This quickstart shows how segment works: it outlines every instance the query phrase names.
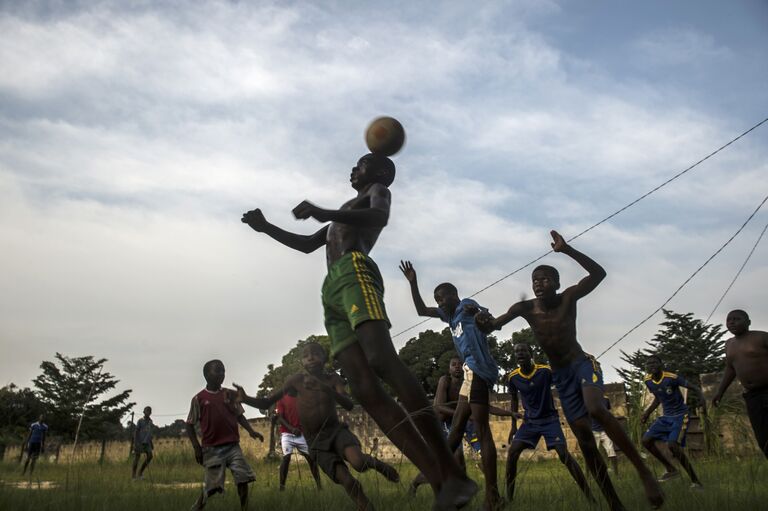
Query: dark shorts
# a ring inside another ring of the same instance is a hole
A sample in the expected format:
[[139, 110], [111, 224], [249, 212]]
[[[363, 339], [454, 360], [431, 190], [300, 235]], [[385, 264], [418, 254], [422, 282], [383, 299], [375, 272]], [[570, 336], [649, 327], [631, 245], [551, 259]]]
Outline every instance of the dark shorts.
[[327, 427], [321, 430], [317, 435], [311, 436], [307, 433], [306, 438], [309, 445], [309, 456], [334, 482], [338, 483], [335, 472], [337, 464], [344, 464], [345, 462], [343, 455], [344, 449], [350, 446], [360, 446], [359, 440], [349, 429], [347, 425], [342, 423], [338, 423]]
[[470, 404], [476, 404], [489, 405], [489, 400], [490, 388], [486, 381], [477, 375], [465, 364], [463, 364], [464, 378], [462, 385], [459, 392], [460, 396], [466, 396]]
[[559, 417], [554, 417], [551, 421], [537, 422], [525, 421], [516, 432], [513, 439], [514, 442], [520, 442], [526, 444], [534, 450], [540, 439], [543, 435], [548, 450], [554, 449], [556, 446], [565, 444], [565, 437], [559, 421]]
[[744, 393], [744, 397], [749, 418], [758, 444], [764, 454], [768, 459], [768, 387], [756, 389]]
[[153, 443], [138, 443], [134, 445], [134, 451], [136, 455], [143, 454], [147, 454], [152, 455], [153, 451]]
[[643, 438], [649, 438], [662, 441], [669, 443], [677, 443], [681, 446], [685, 447], [686, 434], [688, 426], [688, 413], [675, 416], [662, 416], [657, 419], [653, 423], [643, 436]]
[[35, 457], [39, 456], [42, 450], [42, 443], [38, 442], [33, 442], [35, 443], [29, 442], [27, 452], [30, 457], [34, 456]]
[[557, 389], [566, 420], [570, 423], [588, 414], [582, 391], [582, 386], [594, 386], [603, 389], [603, 375], [594, 357], [585, 354], [583, 357], [566, 367], [552, 370], [553, 381]]
[[376, 264], [372, 259], [361, 252], [353, 251], [344, 255], [330, 266], [322, 288], [322, 300], [325, 326], [331, 341], [331, 358], [335, 357], [339, 352], [356, 342], [355, 329], [361, 323], [371, 320], [383, 320], [390, 324], [383, 301], [384, 289], [383, 279]]

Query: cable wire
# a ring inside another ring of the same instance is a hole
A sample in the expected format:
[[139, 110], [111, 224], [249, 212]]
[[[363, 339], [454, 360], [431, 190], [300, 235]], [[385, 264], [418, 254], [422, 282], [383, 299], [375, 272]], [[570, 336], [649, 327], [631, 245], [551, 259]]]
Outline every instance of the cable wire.
[[761, 240], [763, 236], [768, 228], [768, 222], [758, 237], [755, 243], [752, 247], [746, 258], [734, 277], [706, 319], [704, 324], [707, 324], [718, 308], [723, 300], [734, 284], [747, 264]]
[[[570, 238], [566, 241], [571, 242], [618, 215], [685, 174], [731, 145], [748, 134], [767, 122], [767, 117], [739, 135], [683, 170], [674, 175], [660, 184], [616, 211]], [[474, 297], [530, 266], [552, 253], [552, 249], [522, 266], [507, 274], [470, 295], [470, 297]], [[427, 322], [433, 318], [428, 318], [417, 323], [393, 335], [392, 339], [396, 338], [405, 333]]]
[[719, 248], [701, 265], [674, 291], [670, 297], [666, 299], [662, 305], [657, 308], [650, 314], [624, 334], [601, 353], [597, 357], [598, 359], [610, 350], [630, 334], [649, 320], [657, 313], [663, 309], [697, 274], [723, 250], [746, 226], [768, 200], [768, 196], [766, 196], [753, 212], [749, 216], [733, 235]]

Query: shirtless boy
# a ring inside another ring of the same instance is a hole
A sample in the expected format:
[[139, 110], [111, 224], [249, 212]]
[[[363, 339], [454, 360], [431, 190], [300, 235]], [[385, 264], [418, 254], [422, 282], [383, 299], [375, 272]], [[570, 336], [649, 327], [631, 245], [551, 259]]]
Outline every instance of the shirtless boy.
[[419, 316], [439, 318], [449, 324], [456, 350], [463, 362], [464, 380], [461, 387], [448, 438], [448, 444], [453, 450], [460, 446], [470, 414], [481, 445], [482, 468], [486, 483], [485, 498], [485, 508], [496, 509], [501, 503], [497, 485], [497, 460], [496, 449], [489, 423], [489, 397], [491, 389], [498, 379], [499, 368], [490, 353], [486, 334], [479, 330], [474, 320], [474, 316], [481, 308], [473, 299], [460, 299], [456, 287], [449, 283], [439, 284], [434, 291], [434, 297], [437, 307], [427, 307], [422, 298], [419, 290], [416, 272], [410, 261], [401, 261], [400, 268], [410, 285], [413, 302]]
[[660, 356], [654, 354], [649, 356], [646, 363], [648, 373], [644, 379], [645, 385], [654, 397], [653, 401], [643, 414], [640, 423], [645, 424], [655, 409], [661, 404], [663, 415], [656, 420], [645, 433], [642, 440], [643, 446], [657, 459], [665, 466], [666, 471], [658, 481], [664, 482], [679, 476], [679, 472], [667, 459], [656, 446], [656, 441], [666, 442], [673, 456], [687, 472], [692, 482], [692, 488], [701, 488], [701, 483], [684, 451], [688, 422], [688, 408], [679, 387], [687, 388], [699, 396], [702, 403], [704, 402], [700, 388], [680, 375], [666, 371]]
[[510, 373], [506, 379], [509, 393], [511, 397], [511, 411], [516, 413], [518, 409], [518, 392], [522, 399], [524, 412], [523, 424], [517, 430], [515, 417], [513, 418], [507, 457], [506, 480], [506, 495], [508, 502], [513, 499], [518, 460], [524, 450], [536, 448], [540, 438], [544, 437], [547, 450], [555, 450], [560, 461], [564, 464], [575, 481], [590, 502], [595, 502], [581, 468], [568, 451], [565, 436], [562, 430], [551, 390], [552, 380], [552, 370], [548, 364], [533, 364], [533, 354], [531, 348], [527, 343], [521, 342], [514, 345], [514, 354], [519, 367]]
[[744, 397], [748, 414], [758, 445], [768, 459], [768, 332], [749, 329], [751, 322], [747, 313], [742, 310], [734, 310], [728, 313], [726, 321], [726, 328], [735, 336], [726, 341], [726, 357], [724, 374], [713, 401], [714, 406], [718, 406], [726, 390], [736, 377], [745, 389]]
[[399, 482], [399, 475], [394, 468], [379, 460], [362, 452], [359, 440], [338, 417], [336, 410], [336, 403], [350, 411], [355, 405], [345, 392], [343, 380], [335, 373], [325, 373], [324, 368], [328, 358], [325, 351], [318, 343], [310, 342], [304, 346], [302, 353], [302, 364], [305, 372], [296, 374], [288, 378], [283, 387], [266, 398], [257, 398], [248, 396], [242, 387], [235, 385], [243, 403], [265, 410], [285, 394], [295, 395], [300, 421], [304, 429], [309, 447], [309, 456], [332, 480], [343, 487], [350, 497], [354, 500], [359, 511], [373, 511], [373, 507], [364, 493], [360, 484], [350, 473], [345, 463], [349, 463], [358, 473], [372, 468], [393, 482]]
[[[262, 232], [290, 248], [309, 254], [325, 245], [328, 274], [323, 285], [322, 297], [326, 328], [331, 339], [331, 356], [336, 358], [349, 382], [353, 395], [388, 437], [426, 476], [436, 495], [435, 509], [452, 509], [466, 505], [477, 491], [477, 485], [469, 479], [453, 457], [424, 391], [415, 377], [398, 357], [389, 333], [390, 324], [383, 303], [383, 280], [375, 263], [368, 255], [389, 219], [391, 196], [388, 186], [394, 181], [395, 167], [390, 158], [368, 153], [352, 168], [350, 182], [357, 195], [336, 210], [322, 209], [307, 201], [300, 203], [292, 212], [297, 219], [313, 218], [324, 223], [331, 222], [311, 235], [301, 235], [288, 232], [268, 223], [260, 209], [248, 211], [241, 220], [257, 232]], [[410, 421], [403, 409], [383, 388], [381, 380], [385, 381], [394, 391], [405, 409], [412, 415]]]
[[550, 231], [553, 241], [551, 245], [554, 252], [566, 254], [582, 266], [589, 274], [578, 283], [559, 293], [559, 274], [554, 267], [543, 265], [533, 269], [532, 283], [535, 299], [521, 301], [511, 306], [507, 313], [495, 318], [483, 310], [477, 314], [476, 321], [483, 330], [489, 332], [502, 327], [517, 317], [522, 317], [527, 321], [550, 362], [553, 379], [557, 389], [566, 419], [577, 439], [588, 468], [598, 483], [612, 510], [625, 510], [608, 476], [606, 465], [597, 447], [592, 431], [590, 417], [602, 425], [608, 435], [634, 465], [643, 483], [646, 496], [653, 507], [661, 507], [664, 499], [660, 486], [619, 423], [604, 406], [602, 373], [593, 358], [585, 354], [576, 337], [576, 307], [577, 301], [592, 292], [604, 278], [606, 274], [603, 268], [589, 257], [572, 247], [555, 231]]

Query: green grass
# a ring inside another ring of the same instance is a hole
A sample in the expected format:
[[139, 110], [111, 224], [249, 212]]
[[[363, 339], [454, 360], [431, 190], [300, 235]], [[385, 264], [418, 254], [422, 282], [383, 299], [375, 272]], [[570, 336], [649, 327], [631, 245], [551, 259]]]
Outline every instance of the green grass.
[[[202, 470], [188, 455], [178, 454], [156, 458], [141, 481], [131, 481], [129, 463], [77, 464], [70, 466], [40, 462], [32, 478], [20, 476], [21, 466], [11, 462], [0, 463], [0, 510], [111, 510], [142, 510], [189, 509], [198, 494], [202, 478]], [[690, 490], [685, 476], [664, 486], [667, 497], [665, 509], [707, 511], [768, 509], [768, 462], [762, 457], [696, 460], [695, 465], [706, 488], [701, 491]], [[258, 479], [251, 487], [250, 509], [323, 510], [350, 510], [354, 508], [342, 490], [323, 476], [324, 490], [316, 491], [305, 463], [292, 463], [287, 492], [277, 492], [277, 463], [260, 462], [252, 464]], [[518, 466], [520, 470], [515, 501], [508, 509], [526, 509], [574, 511], [580, 509], [607, 509], [602, 498], [597, 506], [589, 507], [565, 470], [557, 461], [526, 462], [525, 455]], [[415, 498], [407, 496], [405, 484], [393, 485], [374, 473], [358, 475], [367, 494], [377, 509], [402, 511], [431, 509], [431, 491], [423, 486]], [[617, 489], [629, 510], [648, 509], [634, 472], [629, 464], [622, 462], [619, 477], [613, 476]], [[213, 497], [207, 510], [234, 510], [239, 508], [235, 490], [229, 478], [225, 495]], [[403, 481], [408, 482], [416, 473], [412, 465], [403, 462], [399, 467]], [[474, 462], [470, 462], [470, 475], [480, 482], [482, 478]], [[503, 479], [503, 462], [499, 462], [499, 478]], [[44, 489], [45, 482], [53, 483], [54, 488]], [[19, 483], [30, 484], [30, 488], [18, 488]], [[660, 473], [660, 467], [654, 464], [654, 470]]]

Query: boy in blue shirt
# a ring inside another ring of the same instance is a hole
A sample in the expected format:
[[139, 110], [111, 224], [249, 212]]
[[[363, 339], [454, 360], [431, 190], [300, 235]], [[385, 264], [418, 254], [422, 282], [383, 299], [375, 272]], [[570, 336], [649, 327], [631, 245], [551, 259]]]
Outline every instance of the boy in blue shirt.
[[650, 427], [643, 437], [643, 446], [665, 466], [666, 471], [658, 481], [663, 482], [680, 476], [679, 472], [663, 455], [655, 444], [656, 440], [666, 442], [672, 455], [677, 459], [690, 477], [692, 482], [692, 488], [701, 488], [701, 483], [683, 450], [688, 423], [688, 408], [679, 387], [687, 388], [699, 395], [700, 402], [705, 403], [700, 388], [689, 382], [682, 376], [664, 370], [663, 360], [656, 354], [647, 357], [646, 368], [649, 374], [645, 378], [645, 385], [654, 396], [654, 400], [641, 417], [641, 422], [645, 424], [653, 411], [661, 404], [663, 413]]
[[37, 460], [41, 453], [44, 452], [46, 433], [47, 435], [48, 427], [44, 422], [45, 417], [42, 413], [36, 422], [31, 425], [28, 436], [25, 442], [27, 446], [27, 458], [24, 465], [22, 475], [25, 475], [28, 465], [29, 465], [31, 475], [33, 471]]
[[485, 506], [490, 509], [496, 509], [501, 503], [497, 485], [496, 449], [489, 424], [489, 392], [498, 379], [499, 368], [490, 353], [486, 335], [475, 324], [474, 315], [481, 310], [480, 304], [471, 299], [460, 299], [456, 287], [449, 283], [439, 284], [434, 291], [434, 297], [438, 307], [427, 307], [419, 292], [416, 272], [409, 261], [401, 261], [400, 269], [410, 284], [412, 296], [417, 312], [421, 316], [439, 318], [449, 324], [457, 353], [463, 361], [464, 380], [460, 389], [458, 402], [454, 413], [448, 441], [451, 450], [455, 450], [461, 443], [470, 414], [474, 422], [475, 429], [481, 445], [481, 456], [486, 485]]
[[510, 441], [507, 458], [506, 479], [507, 499], [511, 501], [514, 493], [518, 459], [525, 449], [534, 449], [543, 435], [548, 450], [555, 450], [560, 460], [566, 467], [591, 504], [595, 502], [583, 473], [578, 464], [568, 452], [564, 434], [560, 425], [558, 412], [555, 407], [551, 389], [552, 381], [552, 371], [548, 365], [534, 364], [532, 350], [527, 343], [521, 342], [514, 345], [514, 354], [519, 366], [507, 376], [507, 385], [511, 398], [511, 412], [516, 413], [518, 409], [518, 391], [522, 400], [524, 412], [523, 422], [518, 430], [514, 416], [510, 436], [515, 435]]
[[[144, 472], [152, 460], [153, 455], [152, 429], [154, 424], [151, 418], [152, 408], [147, 405], [143, 410], [143, 417], [138, 420], [134, 430], [133, 444], [134, 450], [134, 458], [132, 468], [132, 479], [142, 479]], [[139, 470], [139, 462], [142, 454], [146, 454], [145, 459]]]
[[606, 276], [606, 272], [598, 263], [569, 245], [560, 234], [553, 230], [551, 247], [554, 252], [567, 255], [581, 265], [589, 274], [580, 281], [559, 293], [560, 284], [558, 271], [551, 266], [541, 265], [533, 270], [532, 283], [535, 299], [518, 301], [506, 313], [494, 319], [486, 310], [477, 314], [476, 322], [483, 331], [488, 332], [499, 329], [517, 317], [522, 317], [527, 321], [550, 362], [553, 379], [558, 392], [565, 416], [578, 442], [588, 468], [598, 483], [612, 511], [625, 510], [607, 473], [607, 468], [594, 439], [591, 426], [591, 418], [600, 423], [614, 443], [622, 450], [638, 472], [649, 502], [655, 509], [663, 505], [664, 497], [659, 484], [620, 424], [605, 407], [602, 373], [595, 359], [584, 352], [577, 339], [576, 330], [577, 302], [593, 291]]

